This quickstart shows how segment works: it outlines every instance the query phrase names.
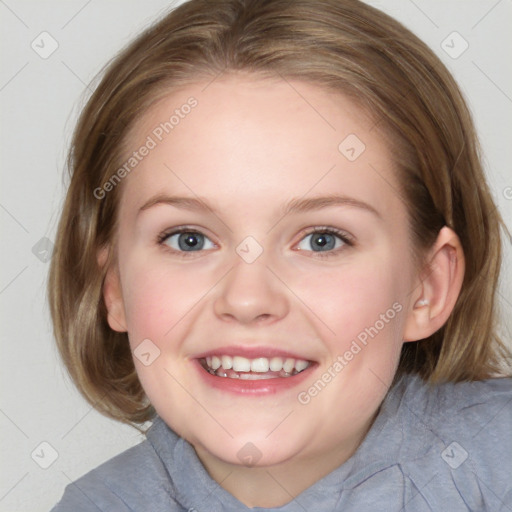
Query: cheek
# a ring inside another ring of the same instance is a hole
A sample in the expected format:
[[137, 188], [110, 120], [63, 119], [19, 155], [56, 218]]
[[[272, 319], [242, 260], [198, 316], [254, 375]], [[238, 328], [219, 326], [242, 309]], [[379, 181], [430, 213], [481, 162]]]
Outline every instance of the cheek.
[[328, 353], [326, 367], [331, 369], [331, 374], [325, 376], [329, 380], [335, 374], [334, 385], [330, 389], [332, 400], [339, 401], [339, 393], [348, 386], [352, 389], [357, 389], [361, 404], [380, 399], [379, 391], [384, 383], [391, 383], [401, 351], [405, 308], [403, 290], [407, 288], [407, 262], [398, 260], [391, 249], [386, 248], [379, 252], [376, 257], [360, 258], [333, 272], [327, 272], [317, 275], [315, 280], [303, 280], [306, 300], [320, 319], [322, 336]]
[[397, 286], [397, 278], [391, 267], [382, 260], [368, 262], [359, 261], [357, 265], [349, 265], [331, 272], [327, 271], [316, 274], [315, 279], [304, 279], [301, 284], [304, 295], [304, 301], [321, 320], [326, 328], [326, 334], [330, 331], [330, 339], [337, 343], [355, 338], [360, 333], [377, 322], [379, 328], [381, 315], [394, 318], [397, 307], [392, 305], [399, 301], [400, 294]]
[[311, 414], [326, 414], [333, 418], [328, 435], [336, 436], [341, 422], [357, 424], [361, 417], [369, 417], [377, 408], [394, 377], [401, 350], [405, 307], [401, 290], [405, 288], [406, 262], [397, 261], [389, 250], [371, 261], [362, 259], [337, 271], [318, 275], [317, 279], [303, 282], [305, 292], [315, 312], [322, 321], [323, 340], [328, 353], [321, 375], [308, 382], [299, 398], [300, 404], [311, 404]]
[[208, 283], [212, 278], [206, 271], [186, 271], [178, 269], [169, 264], [154, 262], [141, 262], [134, 258], [130, 258], [125, 265], [126, 272], [122, 275], [125, 310], [128, 330], [134, 343], [141, 339], [148, 338], [156, 340], [163, 339], [167, 333], [189, 313], [213, 284]]

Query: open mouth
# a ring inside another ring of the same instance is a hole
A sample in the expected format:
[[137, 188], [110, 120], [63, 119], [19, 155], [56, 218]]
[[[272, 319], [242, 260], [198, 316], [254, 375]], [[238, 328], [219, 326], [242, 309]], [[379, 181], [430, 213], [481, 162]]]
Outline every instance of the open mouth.
[[204, 370], [214, 376], [233, 379], [250, 380], [258, 380], [282, 378], [290, 378], [302, 372], [311, 366], [312, 362], [304, 360], [292, 358], [276, 357], [269, 358], [261, 357], [249, 359], [242, 356], [218, 355], [198, 359]]

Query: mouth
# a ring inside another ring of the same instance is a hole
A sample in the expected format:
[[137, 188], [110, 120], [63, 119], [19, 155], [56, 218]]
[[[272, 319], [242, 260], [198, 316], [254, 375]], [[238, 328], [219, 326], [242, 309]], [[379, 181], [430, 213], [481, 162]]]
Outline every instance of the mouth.
[[219, 354], [200, 358], [199, 362], [202, 368], [211, 375], [216, 377], [249, 381], [276, 379], [286, 379], [291, 378], [305, 371], [312, 366], [313, 362], [298, 358], [273, 356], [269, 358], [265, 357], [248, 358], [238, 355], [225, 355]]

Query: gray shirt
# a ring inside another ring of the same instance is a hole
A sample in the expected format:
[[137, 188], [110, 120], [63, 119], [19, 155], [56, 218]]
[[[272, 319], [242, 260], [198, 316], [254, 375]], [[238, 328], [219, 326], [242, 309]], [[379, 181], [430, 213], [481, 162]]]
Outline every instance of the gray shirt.
[[405, 376], [389, 392], [372, 427], [354, 455], [334, 471], [307, 489], [285, 506], [270, 509], [246, 507], [211, 478], [198, 459], [192, 446], [173, 432], [160, 418], [155, 418], [145, 441], [108, 461], [68, 486], [61, 501], [53, 508], [52, 512], [134, 511], [141, 512], [177, 512], [264, 511], [295, 512], [352, 511], [365, 512], [486, 511], [499, 512], [512, 511], [512, 379], [505, 378], [474, 382], [429, 386], [416, 376]]

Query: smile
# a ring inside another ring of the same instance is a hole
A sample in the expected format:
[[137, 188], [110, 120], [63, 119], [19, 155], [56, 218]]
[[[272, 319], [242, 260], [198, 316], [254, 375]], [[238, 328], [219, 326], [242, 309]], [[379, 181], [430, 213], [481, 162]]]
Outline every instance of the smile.
[[260, 380], [292, 377], [306, 370], [312, 364], [306, 360], [287, 357], [275, 357], [269, 358], [263, 357], [259, 357], [251, 359], [241, 356], [219, 355], [214, 355], [200, 359], [201, 366], [209, 373], [217, 377], [222, 377], [230, 379], [253, 380]]

